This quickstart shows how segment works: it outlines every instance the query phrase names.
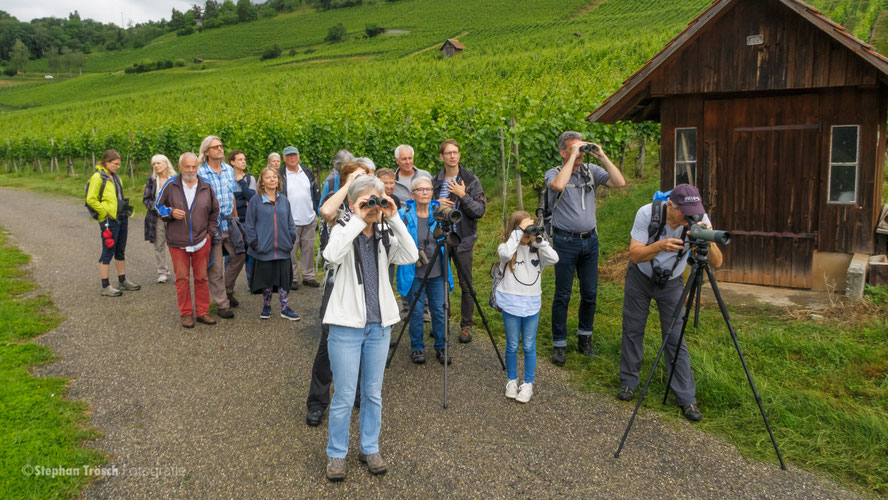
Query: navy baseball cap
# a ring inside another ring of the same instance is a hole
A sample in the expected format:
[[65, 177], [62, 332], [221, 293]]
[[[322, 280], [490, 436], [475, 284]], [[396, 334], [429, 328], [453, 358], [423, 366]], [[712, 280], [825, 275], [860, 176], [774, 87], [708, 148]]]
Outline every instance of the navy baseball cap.
[[685, 216], [695, 216], [704, 214], [705, 210], [702, 204], [702, 199], [698, 190], [695, 186], [688, 184], [678, 184], [672, 191], [669, 198], [673, 205], [678, 207]]

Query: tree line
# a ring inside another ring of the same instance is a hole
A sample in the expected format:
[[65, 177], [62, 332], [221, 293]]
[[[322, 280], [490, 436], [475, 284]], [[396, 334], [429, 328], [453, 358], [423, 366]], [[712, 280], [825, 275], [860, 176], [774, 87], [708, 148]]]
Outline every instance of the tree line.
[[111, 51], [140, 48], [161, 35], [172, 32], [184, 36], [207, 29], [211, 29], [273, 17], [280, 13], [291, 12], [303, 6], [323, 10], [361, 5], [363, 0], [270, 0], [261, 4], [254, 4], [249, 0], [206, 0], [203, 5], [194, 4], [190, 10], [182, 11], [173, 8], [169, 20], [164, 19], [135, 24], [130, 20], [125, 27], [82, 18], [76, 9], [65, 18], [53, 17], [38, 18], [27, 22], [20, 21], [5, 11], [0, 10], [0, 62], [4, 67], [3, 71], [8, 77], [24, 72], [30, 60], [46, 59], [52, 73], [63, 71], [70, 73], [83, 66], [84, 55], [99, 51]]

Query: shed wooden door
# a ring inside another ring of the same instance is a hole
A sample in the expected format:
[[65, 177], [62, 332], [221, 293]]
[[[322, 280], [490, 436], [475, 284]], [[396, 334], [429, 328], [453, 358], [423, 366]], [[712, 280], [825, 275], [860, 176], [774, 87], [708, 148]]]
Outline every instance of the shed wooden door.
[[797, 102], [785, 97], [777, 98], [707, 101], [704, 105], [705, 136], [704, 153], [707, 162], [712, 217], [715, 225], [732, 233], [732, 242], [724, 248], [725, 263], [717, 275], [720, 280], [756, 284], [803, 288], [810, 288], [813, 253], [816, 244], [820, 171], [820, 124], [808, 118], [813, 114], [807, 98]]

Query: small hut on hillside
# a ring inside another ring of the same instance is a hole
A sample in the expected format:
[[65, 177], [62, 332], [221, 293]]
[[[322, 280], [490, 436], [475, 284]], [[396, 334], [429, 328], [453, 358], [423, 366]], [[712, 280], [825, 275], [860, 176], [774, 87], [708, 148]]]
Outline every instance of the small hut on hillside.
[[620, 120], [661, 122], [661, 186], [664, 190], [684, 181], [698, 186], [716, 227], [733, 232], [733, 242], [725, 248], [725, 264], [717, 277], [725, 281], [804, 288], [823, 289], [830, 280], [842, 286], [854, 254], [874, 254], [882, 201], [883, 166], [886, 158], [886, 110], [888, 106], [888, 59], [800, 0], [717, 0], [588, 117], [590, 121], [613, 123]]
[[446, 58], [461, 54], [464, 49], [464, 47], [458, 40], [454, 39], [447, 39], [441, 48], [442, 57]]

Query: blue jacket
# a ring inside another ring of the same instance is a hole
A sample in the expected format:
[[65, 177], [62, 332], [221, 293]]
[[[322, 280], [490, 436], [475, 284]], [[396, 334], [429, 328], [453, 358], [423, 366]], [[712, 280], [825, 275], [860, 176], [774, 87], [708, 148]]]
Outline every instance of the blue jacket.
[[278, 193], [275, 203], [271, 202], [265, 193], [258, 193], [249, 201], [244, 228], [245, 237], [248, 248], [248, 255], [260, 261], [266, 261], [284, 259], [289, 259], [292, 248], [297, 236], [297, 231], [291, 213], [289, 202], [284, 194]]
[[[406, 201], [403, 207], [398, 211], [399, 215], [404, 222], [416, 245], [418, 245], [418, 233], [417, 224], [418, 220], [416, 210], [415, 201], [411, 199]], [[396, 276], [398, 292], [403, 296], [407, 296], [413, 285], [414, 280], [416, 277], [415, 264], [408, 265], [399, 265], [397, 269]], [[437, 226], [437, 222], [431, 215], [434, 210], [439, 204], [437, 200], [432, 200], [429, 206], [429, 230], [432, 234]], [[452, 293], [454, 284], [450, 266], [450, 262], [447, 262], [447, 272], [449, 285], [449, 289]], [[438, 257], [438, 266], [443, 256], [443, 248], [441, 251], [442, 255]]]

